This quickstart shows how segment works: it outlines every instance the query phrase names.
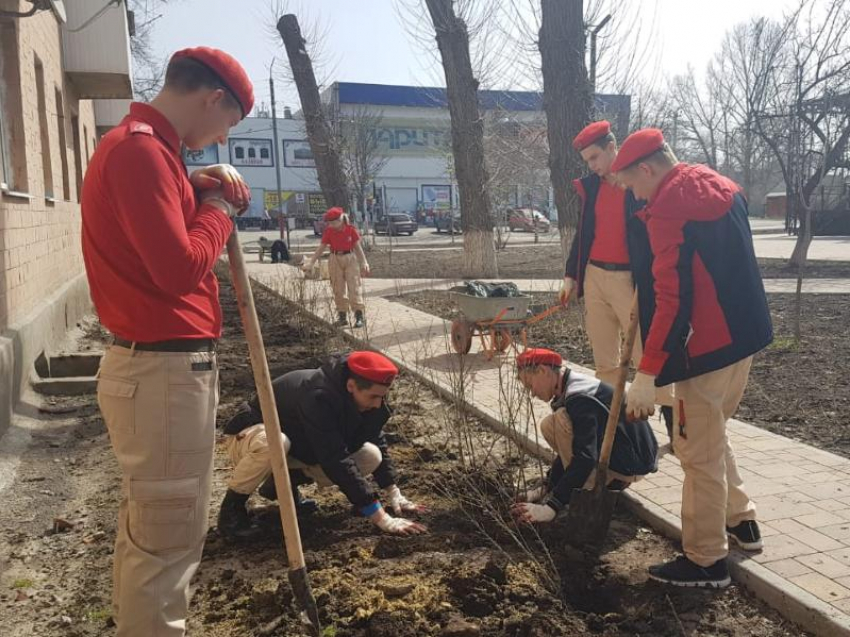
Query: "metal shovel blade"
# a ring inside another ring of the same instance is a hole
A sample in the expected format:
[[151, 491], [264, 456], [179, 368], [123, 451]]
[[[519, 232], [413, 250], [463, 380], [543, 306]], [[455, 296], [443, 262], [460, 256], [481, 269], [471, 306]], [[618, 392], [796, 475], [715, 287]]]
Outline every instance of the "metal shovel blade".
[[306, 615], [309, 621], [311, 630], [314, 635], [319, 635], [321, 630], [317, 605], [310, 586], [309, 576], [305, 567], [295, 570], [288, 571], [288, 578], [298, 605]]
[[620, 492], [604, 488], [598, 489], [574, 489], [569, 504], [567, 522], [567, 542], [579, 548], [592, 550], [598, 553], [602, 549]]

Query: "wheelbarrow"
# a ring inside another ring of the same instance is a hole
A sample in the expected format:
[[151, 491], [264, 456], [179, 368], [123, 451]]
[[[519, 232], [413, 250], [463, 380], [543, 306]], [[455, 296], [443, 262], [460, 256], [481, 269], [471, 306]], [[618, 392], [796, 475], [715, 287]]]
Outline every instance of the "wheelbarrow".
[[527, 344], [527, 327], [562, 309], [560, 305], [553, 306], [536, 315], [529, 316], [530, 296], [508, 297], [480, 297], [464, 293], [462, 287], [449, 290], [457, 305], [462, 316], [452, 321], [450, 335], [453, 349], [460, 355], [469, 353], [475, 336], [479, 336], [485, 357], [489, 360], [497, 353], [505, 353], [518, 339], [524, 349]]

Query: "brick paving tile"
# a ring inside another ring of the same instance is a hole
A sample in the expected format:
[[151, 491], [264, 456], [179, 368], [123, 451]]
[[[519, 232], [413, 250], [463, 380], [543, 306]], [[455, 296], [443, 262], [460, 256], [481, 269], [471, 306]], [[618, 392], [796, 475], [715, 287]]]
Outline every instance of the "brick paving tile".
[[850, 547], [845, 546], [844, 548], [825, 552], [824, 555], [836, 560], [846, 565], [850, 566]]
[[798, 522], [811, 528], [817, 528], [840, 523], [847, 520], [827, 511], [817, 513], [811, 514], [793, 518]]
[[765, 562], [811, 554], [819, 552], [817, 550], [787, 535], [776, 535], [765, 540], [765, 547], [763, 552], [753, 554], [751, 558], [754, 561], [761, 564]]
[[795, 558], [789, 558], [765, 563], [764, 566], [785, 579], [813, 572], [811, 568], [803, 564]]
[[762, 500], [756, 500], [756, 503], [759, 519], [766, 521], [779, 520], [785, 518], [793, 518], [812, 513], [818, 513], [817, 508], [808, 503], [781, 502], [774, 504], [767, 504]]
[[831, 602], [836, 601], [850, 597], [850, 589], [837, 583], [833, 580], [818, 573], [810, 573], [789, 578], [790, 581], [823, 601]]
[[841, 612], [845, 614], [850, 615], [850, 598], [846, 598], [839, 600], [830, 602], [832, 606]]
[[682, 490], [681, 485], [677, 487], [660, 487], [642, 492], [642, 495], [657, 504], [662, 505], [681, 501]]
[[846, 541], [850, 540], [850, 521], [842, 523], [819, 528], [819, 532], [839, 541]]
[[837, 500], [833, 499], [825, 499], [821, 500], [816, 500], [812, 502], [813, 505], [821, 509], [832, 512], [837, 511], [844, 509], [849, 509], [846, 504]]
[[850, 577], [850, 565], [845, 564], [823, 553], [816, 553], [818, 554], [805, 555], [794, 558], [797, 562], [827, 577], [833, 578]]

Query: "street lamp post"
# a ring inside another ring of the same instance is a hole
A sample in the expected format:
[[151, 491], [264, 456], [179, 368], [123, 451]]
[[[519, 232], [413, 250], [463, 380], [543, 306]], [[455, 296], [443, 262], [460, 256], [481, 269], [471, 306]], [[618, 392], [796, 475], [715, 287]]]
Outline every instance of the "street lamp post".
[[590, 35], [591, 39], [590, 46], [590, 80], [591, 88], [594, 94], [596, 90], [596, 76], [597, 54], [597, 35], [601, 30], [612, 18], [611, 14], [608, 14], [595, 26], [591, 30]]

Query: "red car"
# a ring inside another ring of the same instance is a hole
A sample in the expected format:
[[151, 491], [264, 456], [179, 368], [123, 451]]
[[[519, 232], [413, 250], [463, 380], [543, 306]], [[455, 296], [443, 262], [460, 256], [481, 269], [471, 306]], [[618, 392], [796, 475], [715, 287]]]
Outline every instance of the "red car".
[[510, 211], [508, 222], [509, 229], [512, 231], [520, 231], [544, 233], [548, 233], [551, 228], [551, 223], [543, 214], [536, 210], [528, 208], [521, 208]]

